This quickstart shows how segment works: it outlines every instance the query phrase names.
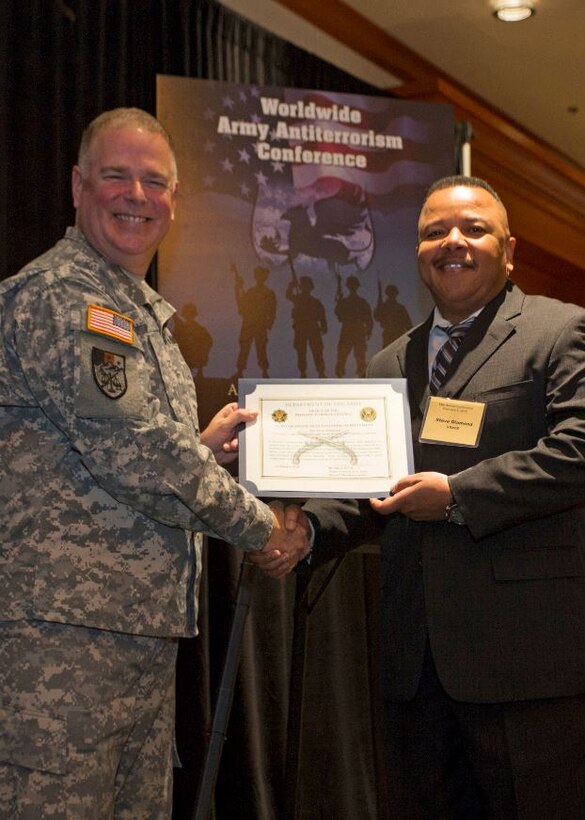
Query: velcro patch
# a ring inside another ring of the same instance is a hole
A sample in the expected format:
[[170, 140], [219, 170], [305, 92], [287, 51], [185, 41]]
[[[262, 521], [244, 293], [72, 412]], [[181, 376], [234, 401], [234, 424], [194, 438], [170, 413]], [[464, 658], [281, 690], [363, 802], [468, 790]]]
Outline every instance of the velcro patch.
[[134, 320], [105, 307], [94, 305], [88, 305], [87, 326], [88, 330], [110, 337], [129, 344], [133, 344], [134, 340]]
[[92, 368], [95, 382], [103, 394], [112, 399], [119, 399], [125, 394], [128, 386], [126, 375], [126, 357], [93, 347], [92, 350]]

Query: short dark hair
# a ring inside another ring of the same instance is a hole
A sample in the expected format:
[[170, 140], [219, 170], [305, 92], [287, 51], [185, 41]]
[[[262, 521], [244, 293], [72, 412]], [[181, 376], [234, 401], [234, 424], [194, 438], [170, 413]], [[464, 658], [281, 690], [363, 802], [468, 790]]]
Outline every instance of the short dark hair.
[[501, 198], [492, 186], [484, 180], [478, 177], [462, 175], [454, 175], [441, 178], [432, 183], [426, 193], [424, 200], [423, 205], [431, 195], [437, 191], [460, 186], [475, 188], [481, 188], [488, 192], [497, 202], [503, 205]]

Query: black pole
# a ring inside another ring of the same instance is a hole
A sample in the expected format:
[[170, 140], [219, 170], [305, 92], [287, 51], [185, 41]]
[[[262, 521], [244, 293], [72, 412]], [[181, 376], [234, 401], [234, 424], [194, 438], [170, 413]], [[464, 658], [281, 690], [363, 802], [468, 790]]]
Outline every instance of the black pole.
[[298, 788], [301, 759], [301, 742], [303, 715], [304, 680], [306, 656], [306, 642], [308, 611], [308, 588], [311, 576], [310, 566], [298, 565], [296, 581], [289, 693], [289, 703], [287, 725], [287, 745], [285, 765], [284, 801], [281, 814], [282, 820], [296, 820], [301, 803], [299, 799]]
[[282, 820], [301, 820], [302, 797], [299, 786], [302, 757], [302, 742], [304, 687], [306, 660], [307, 629], [310, 616], [344, 559], [345, 552], [337, 557], [313, 598], [309, 601], [309, 587], [312, 575], [312, 566], [305, 563], [298, 564], [296, 582], [289, 696], [289, 704], [287, 724], [287, 744], [285, 768], [284, 799], [282, 814]]
[[251, 600], [256, 567], [244, 557], [241, 566], [236, 600], [230, 634], [216, 702], [212, 727], [193, 820], [209, 820], [227, 727], [230, 714], [241, 653], [243, 635], [245, 623]]

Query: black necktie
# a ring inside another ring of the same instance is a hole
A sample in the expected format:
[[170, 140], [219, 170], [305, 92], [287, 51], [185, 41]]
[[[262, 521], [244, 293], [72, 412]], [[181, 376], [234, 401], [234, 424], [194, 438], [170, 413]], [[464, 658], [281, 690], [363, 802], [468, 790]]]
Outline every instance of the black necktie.
[[448, 339], [439, 350], [433, 363], [430, 384], [431, 393], [435, 394], [438, 390], [445, 380], [448, 369], [451, 362], [465, 335], [470, 328], [474, 319], [458, 324], [443, 328], [448, 335]]

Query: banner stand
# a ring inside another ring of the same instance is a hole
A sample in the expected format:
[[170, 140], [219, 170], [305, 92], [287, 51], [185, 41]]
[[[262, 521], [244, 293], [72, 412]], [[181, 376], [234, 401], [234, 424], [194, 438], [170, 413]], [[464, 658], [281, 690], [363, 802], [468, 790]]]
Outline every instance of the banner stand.
[[235, 607], [219, 690], [217, 696], [209, 743], [196, 804], [193, 820], [209, 820], [227, 727], [232, 705], [235, 685], [241, 653], [244, 628], [251, 601], [256, 573], [256, 567], [244, 556], [240, 569]]
[[301, 742], [303, 721], [304, 681], [308, 620], [319, 600], [336, 573], [346, 553], [338, 557], [310, 603], [308, 595], [312, 572], [311, 566], [304, 564], [297, 567], [294, 615], [294, 627], [292, 643], [288, 717], [287, 726], [287, 749], [285, 767], [284, 801], [280, 817], [284, 820], [301, 820], [300, 809], [302, 802], [299, 798], [299, 778], [302, 757]]
[[[287, 723], [287, 745], [285, 765], [284, 798], [281, 820], [298, 820], [299, 802], [298, 786], [301, 758], [301, 746], [307, 626], [308, 619], [339, 567], [346, 554], [342, 554], [337, 559], [310, 603], [308, 595], [312, 572], [310, 565], [302, 564], [296, 568], [296, 580], [288, 712]], [[241, 654], [245, 622], [250, 606], [257, 567], [244, 556], [240, 570], [233, 618], [215, 708], [208, 748], [198, 794], [193, 820], [209, 820], [211, 813], [223, 746], [232, 705], [235, 685]]]

